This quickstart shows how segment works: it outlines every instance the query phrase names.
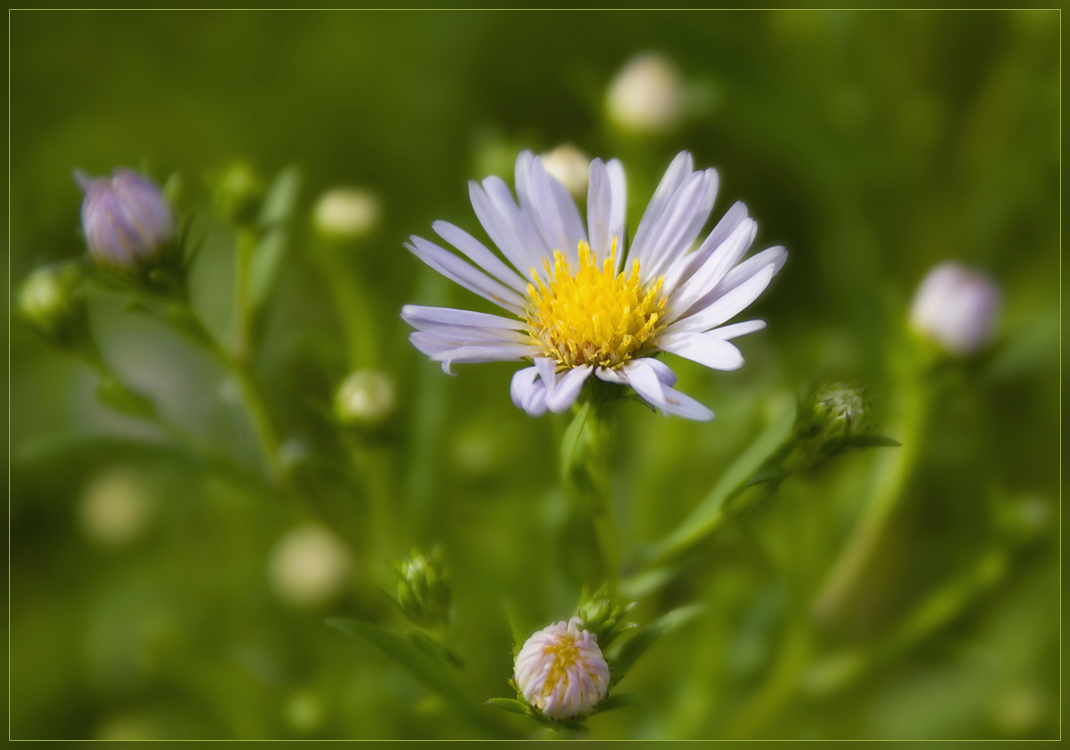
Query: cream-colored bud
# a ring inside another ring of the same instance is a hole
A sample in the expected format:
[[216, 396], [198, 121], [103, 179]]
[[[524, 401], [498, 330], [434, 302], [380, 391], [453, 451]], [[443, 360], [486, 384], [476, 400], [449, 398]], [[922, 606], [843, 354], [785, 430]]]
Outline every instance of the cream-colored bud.
[[615, 124], [626, 130], [647, 134], [664, 133], [676, 127], [683, 116], [685, 100], [684, 86], [676, 67], [662, 56], [655, 53], [644, 53], [633, 58], [620, 70], [610, 85], [607, 94], [606, 105], [610, 117]]
[[323, 235], [346, 239], [355, 239], [367, 235], [377, 227], [381, 216], [381, 205], [377, 196], [369, 190], [351, 187], [338, 187], [325, 192], [316, 204], [313, 217], [314, 225]]
[[348, 375], [338, 388], [335, 400], [335, 412], [338, 419], [345, 424], [356, 424], [371, 425], [382, 421], [393, 412], [396, 402], [396, 395], [393, 380], [388, 374], [373, 370], [359, 370]]
[[569, 142], [561, 145], [550, 151], [541, 155], [541, 160], [546, 171], [560, 182], [576, 200], [586, 198], [588, 187], [590, 158]]
[[318, 525], [310, 524], [293, 528], [278, 540], [272, 552], [269, 563], [269, 573], [270, 581], [277, 595], [286, 603], [300, 608], [313, 607], [330, 602], [345, 589], [352, 566], [350, 555], [344, 544], [330, 531]]
[[144, 479], [132, 470], [123, 468], [109, 470], [94, 477], [83, 491], [78, 510], [80, 526], [88, 539], [99, 546], [115, 548], [128, 544], [142, 533], [150, 521], [154, 504], [150, 488]]

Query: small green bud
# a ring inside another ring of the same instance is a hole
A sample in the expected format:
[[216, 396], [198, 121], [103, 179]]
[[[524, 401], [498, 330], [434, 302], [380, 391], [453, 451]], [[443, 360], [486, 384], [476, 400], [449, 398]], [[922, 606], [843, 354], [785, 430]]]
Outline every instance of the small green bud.
[[261, 177], [249, 163], [239, 161], [231, 164], [209, 178], [212, 189], [215, 208], [225, 219], [237, 224], [253, 224], [257, 219], [265, 192], [265, 186]]
[[80, 288], [84, 279], [80, 264], [71, 262], [37, 268], [23, 283], [18, 295], [18, 308], [20, 315], [51, 343], [67, 348], [82, 344], [90, 340], [87, 304]]
[[851, 388], [842, 383], [835, 383], [821, 388], [800, 408], [794, 427], [795, 449], [794, 463], [803, 466], [811, 466], [826, 458], [852, 446], [865, 430], [866, 405], [862, 397], [862, 390]]
[[604, 583], [593, 595], [588, 595], [585, 588], [574, 616], [583, 620], [583, 629], [595, 635], [600, 648], [604, 650], [616, 636], [628, 629], [636, 626], [632, 623], [626, 623], [622, 620], [638, 603], [629, 601], [615, 601], [609, 596], [607, 587]]
[[410, 558], [389, 562], [390, 569], [395, 581], [394, 600], [401, 610], [414, 624], [429, 628], [445, 626], [448, 620], [450, 592], [441, 549], [437, 548], [429, 555], [425, 555], [414, 549]]
[[349, 374], [340, 385], [335, 396], [335, 415], [341, 424], [352, 425], [374, 426], [384, 421], [394, 410], [396, 403], [396, 395], [393, 381], [388, 374], [374, 370], [359, 370]]

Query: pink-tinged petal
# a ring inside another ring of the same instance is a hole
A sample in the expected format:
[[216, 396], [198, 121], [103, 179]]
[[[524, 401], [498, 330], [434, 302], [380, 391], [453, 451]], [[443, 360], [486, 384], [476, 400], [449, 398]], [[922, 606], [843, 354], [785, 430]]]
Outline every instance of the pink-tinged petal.
[[465, 231], [445, 221], [437, 221], [431, 224], [435, 232], [447, 242], [462, 252], [471, 260], [492, 276], [521, 294], [526, 294], [527, 282], [481, 243]]
[[573, 368], [562, 375], [547, 400], [547, 406], [553, 413], [560, 413], [568, 409], [572, 405], [590, 374], [593, 368], [589, 364], [579, 367]]
[[411, 244], [406, 244], [407, 248], [428, 265], [443, 275], [476, 294], [518, 315], [524, 315], [525, 300], [516, 293], [437, 245], [413, 235]]
[[678, 333], [659, 338], [658, 347], [662, 350], [689, 359], [712, 369], [727, 371], [739, 369], [744, 363], [743, 356], [737, 347], [720, 337], [702, 333]]
[[642, 398], [657, 407], [663, 408], [665, 404], [664, 387], [654, 366], [650, 364], [650, 358], [642, 358], [625, 363], [624, 371], [629, 383]]
[[745, 282], [713, 302], [706, 308], [690, 316], [677, 321], [669, 326], [663, 331], [662, 336], [685, 332], [703, 332], [722, 324], [750, 305], [763, 292], [770, 282], [775, 271], [774, 265], [769, 264]]

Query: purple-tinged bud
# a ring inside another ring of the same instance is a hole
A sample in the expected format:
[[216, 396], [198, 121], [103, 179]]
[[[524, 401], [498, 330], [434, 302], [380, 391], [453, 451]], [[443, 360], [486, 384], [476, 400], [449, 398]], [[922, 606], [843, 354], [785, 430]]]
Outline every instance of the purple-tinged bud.
[[986, 275], [950, 260], [937, 265], [924, 278], [915, 296], [911, 313], [911, 325], [917, 333], [932, 341], [953, 356], [966, 357], [981, 349], [991, 339], [1000, 307], [1001, 296], [999, 287], [993, 279]]
[[75, 171], [75, 179], [85, 193], [81, 214], [83, 228], [90, 253], [98, 262], [118, 268], [132, 268], [156, 255], [161, 248], [172, 239], [174, 232], [174, 219], [172, 210], [155, 183], [133, 171], [121, 168], [114, 170], [112, 177], [93, 178], [79, 171]]

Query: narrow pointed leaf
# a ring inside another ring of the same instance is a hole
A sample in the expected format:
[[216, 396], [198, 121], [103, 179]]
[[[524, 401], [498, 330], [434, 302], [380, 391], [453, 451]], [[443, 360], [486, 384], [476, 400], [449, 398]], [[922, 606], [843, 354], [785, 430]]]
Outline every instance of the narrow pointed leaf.
[[689, 605], [672, 611], [639, 630], [630, 638], [612, 647], [606, 655], [607, 661], [613, 671], [611, 685], [617, 684], [645, 651], [662, 635], [698, 617], [706, 609], [700, 605]]

